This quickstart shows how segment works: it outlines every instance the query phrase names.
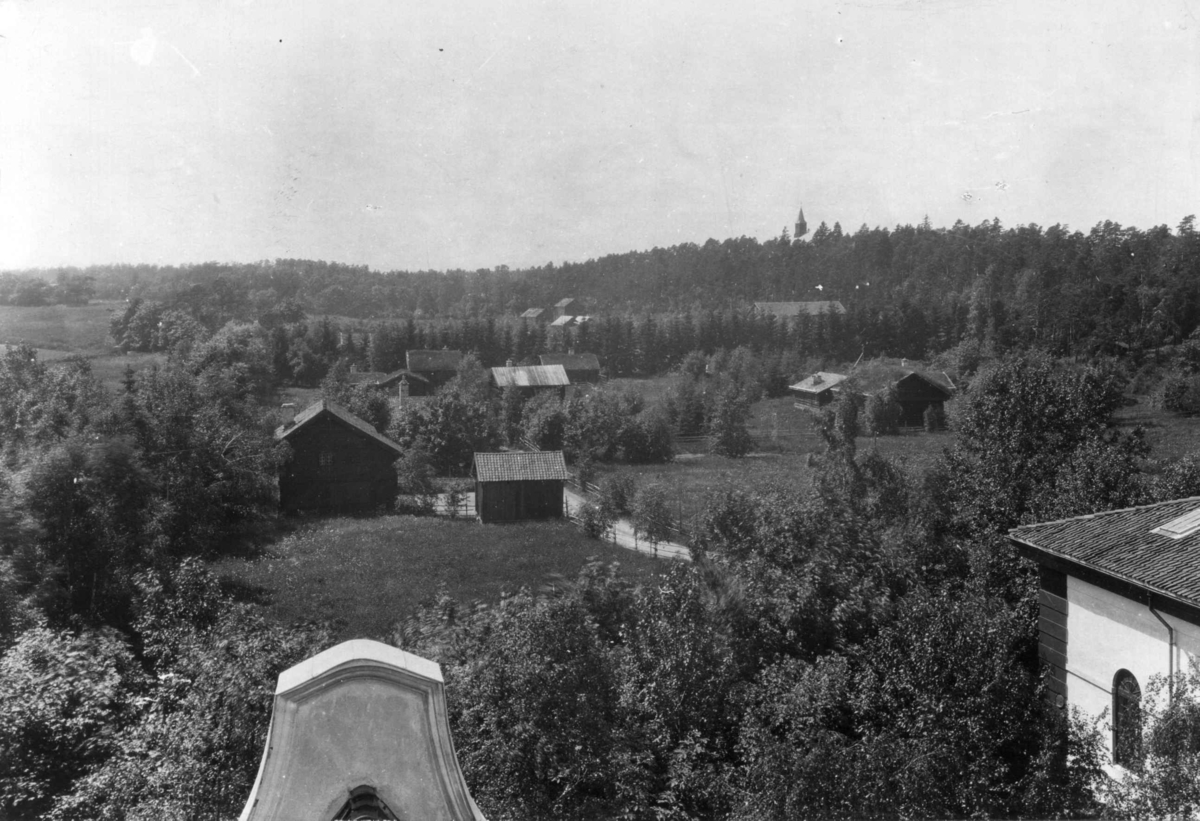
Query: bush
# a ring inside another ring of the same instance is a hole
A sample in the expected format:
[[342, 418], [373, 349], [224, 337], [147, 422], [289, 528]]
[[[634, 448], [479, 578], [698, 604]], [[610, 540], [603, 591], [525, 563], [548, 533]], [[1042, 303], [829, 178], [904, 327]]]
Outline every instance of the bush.
[[635, 492], [636, 484], [634, 476], [629, 474], [608, 474], [600, 481], [600, 507], [615, 518], [628, 513], [630, 503]]
[[885, 435], [894, 435], [898, 433], [901, 410], [895, 399], [894, 392], [889, 388], [867, 397], [864, 413], [867, 433], [874, 436]]
[[945, 429], [945, 414], [943, 408], [939, 405], [930, 405], [926, 409], [923, 415], [923, 422], [925, 431], [931, 433], [939, 432]]
[[591, 502], [584, 502], [577, 511], [577, 516], [580, 528], [589, 538], [598, 539], [602, 537], [612, 524], [612, 520], [601, 507]]

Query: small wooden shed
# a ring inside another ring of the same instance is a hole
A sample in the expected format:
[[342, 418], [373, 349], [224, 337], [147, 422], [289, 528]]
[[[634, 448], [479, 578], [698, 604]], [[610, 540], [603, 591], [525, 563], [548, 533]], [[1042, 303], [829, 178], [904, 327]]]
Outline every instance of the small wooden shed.
[[475, 513], [482, 523], [489, 523], [538, 519], [561, 518], [563, 514], [564, 481], [569, 478], [562, 451], [545, 451], [541, 452], [513, 452], [475, 453], [472, 471], [475, 482]]
[[845, 381], [848, 377], [840, 374], [829, 372], [818, 372], [793, 385], [789, 386], [789, 390], [795, 399], [795, 407], [822, 407], [829, 404], [834, 398], [833, 388]]
[[336, 512], [369, 510], [390, 506], [396, 498], [397, 481], [393, 463], [404, 452], [398, 444], [380, 434], [368, 423], [336, 404], [321, 399], [275, 430], [275, 438], [291, 445], [291, 458], [281, 466], [279, 477], [280, 506], [286, 511], [314, 510]]
[[493, 386], [499, 390], [514, 388], [529, 396], [546, 391], [556, 391], [561, 397], [571, 382], [563, 365], [529, 365], [518, 366], [492, 367], [490, 371]]

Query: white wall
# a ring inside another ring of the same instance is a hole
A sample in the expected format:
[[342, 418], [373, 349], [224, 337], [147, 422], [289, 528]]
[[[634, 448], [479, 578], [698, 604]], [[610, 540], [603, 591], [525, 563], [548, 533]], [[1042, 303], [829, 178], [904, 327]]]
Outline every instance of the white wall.
[[[1068, 697], [1071, 704], [1096, 717], [1107, 709], [1107, 720], [1111, 722], [1113, 678], [1119, 669], [1133, 672], [1146, 698], [1151, 676], [1169, 674], [1168, 632], [1146, 605], [1069, 576], [1067, 580], [1068, 617], [1067, 676]], [[1175, 671], [1187, 670], [1189, 658], [1200, 658], [1200, 628], [1159, 611], [1164, 620], [1175, 629]], [[1106, 731], [1106, 741], [1111, 746], [1111, 732]]]

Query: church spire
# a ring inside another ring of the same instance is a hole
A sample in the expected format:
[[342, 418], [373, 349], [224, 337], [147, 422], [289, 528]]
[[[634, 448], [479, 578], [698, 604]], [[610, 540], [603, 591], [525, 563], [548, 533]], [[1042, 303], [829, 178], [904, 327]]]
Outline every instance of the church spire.
[[806, 223], [802, 207], [801, 208], [795, 225], [795, 229], [793, 235], [793, 239], [797, 240], [807, 233], [807, 223]]

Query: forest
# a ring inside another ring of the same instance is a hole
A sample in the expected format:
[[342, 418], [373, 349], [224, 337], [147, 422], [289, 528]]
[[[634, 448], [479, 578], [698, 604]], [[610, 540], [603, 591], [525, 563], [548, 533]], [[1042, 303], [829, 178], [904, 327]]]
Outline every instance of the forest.
[[[1101, 724], [1048, 703], [1037, 658], [1037, 574], [1004, 537], [1015, 524], [1200, 494], [1200, 454], [1155, 454], [1140, 430], [1119, 427], [1113, 418], [1129, 394], [1153, 395], [1165, 413], [1190, 412], [1200, 370], [1198, 243], [1189, 218], [1172, 230], [971, 227], [817, 230], [808, 241], [735, 239], [522, 271], [378, 273], [357, 267], [284, 260], [254, 265], [126, 266], [6, 274], [6, 295], [30, 280], [87, 283], [90, 298], [127, 300], [112, 315], [114, 347], [163, 353], [161, 365], [128, 371], [117, 389], [102, 386], [84, 357], [45, 363], [31, 346], [10, 346], [0, 364], [0, 816], [16, 819], [235, 818], [255, 777], [277, 672], [333, 643], [328, 623], [278, 623], [211, 569], [211, 560], [266, 544], [281, 527], [273, 476], [287, 449], [274, 442], [276, 390], [292, 384], [319, 387], [423, 457], [401, 467], [413, 475], [453, 473], [474, 448], [530, 439], [566, 448], [577, 470], [605, 462], [671, 459], [671, 437], [705, 429], [731, 458], [745, 455], [745, 409], [822, 363], [882, 356], [937, 359], [959, 380], [944, 447], [928, 464], [912, 467], [883, 457], [861, 434], [875, 422], [848, 398], [813, 420], [823, 443], [808, 481], [766, 491], [730, 486], [712, 495], [690, 546], [695, 561], [635, 585], [614, 565], [595, 564], [557, 591], [518, 590], [492, 606], [437, 596], [381, 638], [443, 665], [456, 748], [474, 796], [489, 818], [713, 819], [1031, 817], [1147, 817], [1200, 807], [1196, 681], [1181, 672], [1175, 701], [1160, 714], [1149, 705], [1143, 762], [1121, 783], [1102, 772]], [[674, 373], [676, 388], [656, 402], [604, 386], [591, 403], [487, 396], [481, 366], [571, 347], [601, 352], [611, 376]], [[457, 378], [424, 405], [402, 408], [372, 398], [351, 374], [401, 368], [405, 350], [446, 346], [472, 352]], [[597, 318], [562, 335], [516, 321], [516, 312], [571, 295]], [[842, 299], [848, 311], [780, 323], [749, 308], [756, 299]]]

